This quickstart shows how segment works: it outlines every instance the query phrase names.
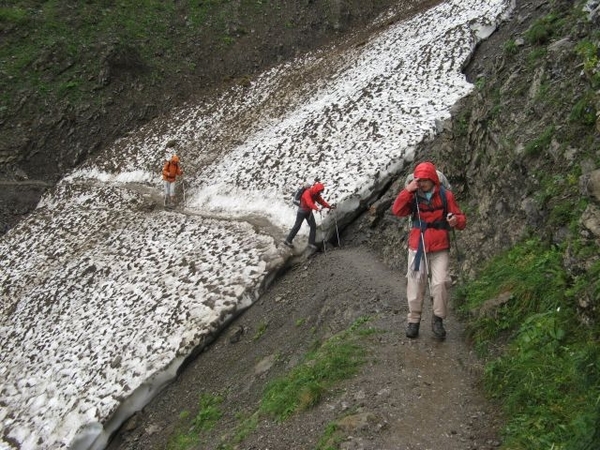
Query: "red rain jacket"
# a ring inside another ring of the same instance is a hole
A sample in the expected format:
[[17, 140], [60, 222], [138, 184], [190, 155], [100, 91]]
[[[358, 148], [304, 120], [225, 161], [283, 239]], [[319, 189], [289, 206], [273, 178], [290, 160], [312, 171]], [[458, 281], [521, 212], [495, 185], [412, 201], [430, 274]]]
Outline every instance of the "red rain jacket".
[[[418, 203], [421, 220], [429, 224], [445, 222], [443, 203], [440, 194], [440, 183], [435, 166], [430, 162], [418, 164], [414, 171], [414, 178], [429, 179], [434, 182], [433, 194], [429, 202], [420, 190], [412, 193], [404, 188], [398, 195], [392, 207], [393, 214], [400, 217], [412, 215], [414, 206], [415, 198], [419, 199]], [[424, 230], [425, 252], [432, 252], [444, 250], [451, 248], [447, 229], [429, 227]], [[444, 189], [447, 200], [447, 213], [452, 213], [456, 216], [458, 221], [455, 228], [461, 230], [466, 227], [466, 217], [460, 209], [451, 191]], [[418, 249], [420, 233], [420, 228], [412, 226], [409, 237], [409, 248], [414, 251]], [[419, 220], [415, 213], [414, 221]]]
[[321, 205], [326, 208], [332, 208], [321, 196], [321, 194], [324, 190], [324, 186], [321, 182], [317, 182], [312, 186], [304, 191], [301, 197], [300, 204], [300, 209], [308, 212], [312, 210], [318, 211], [319, 209], [317, 203]]

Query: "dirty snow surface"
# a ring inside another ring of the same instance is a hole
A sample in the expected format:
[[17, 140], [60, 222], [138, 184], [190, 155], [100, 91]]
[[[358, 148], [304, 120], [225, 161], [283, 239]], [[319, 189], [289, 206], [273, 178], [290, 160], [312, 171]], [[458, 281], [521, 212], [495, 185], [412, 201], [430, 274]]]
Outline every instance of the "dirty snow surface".
[[[185, 357], [204, 345], [235, 315], [256, 301], [275, 272], [292, 253], [280, 244], [295, 217], [290, 194], [301, 181], [319, 177], [326, 186], [325, 199], [340, 206], [334, 212], [317, 218], [322, 233], [331, 234], [332, 214], [341, 221], [375, 196], [389, 178], [411, 160], [416, 143], [434, 136], [454, 103], [472, 89], [460, 71], [478, 40], [486, 37], [510, 9], [509, 0], [452, 0], [385, 29], [360, 46], [323, 52], [276, 67], [245, 86], [220, 94], [219, 98], [186, 107], [135, 132], [63, 179], [41, 202], [35, 213], [4, 236], [0, 244], [1, 314], [0, 333], [0, 449], [102, 448], [123, 420], [146, 403], [172, 376]], [[160, 172], [163, 160], [175, 151], [181, 157], [185, 174], [179, 193], [183, 206], [169, 211], [162, 207]], [[294, 243], [300, 248], [306, 243], [306, 225]]]

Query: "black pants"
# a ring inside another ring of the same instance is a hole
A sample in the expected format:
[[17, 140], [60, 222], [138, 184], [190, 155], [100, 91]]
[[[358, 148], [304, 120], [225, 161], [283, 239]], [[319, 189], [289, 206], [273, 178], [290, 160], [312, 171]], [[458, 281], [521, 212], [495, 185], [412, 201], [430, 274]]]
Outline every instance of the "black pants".
[[309, 245], [315, 245], [316, 231], [316, 222], [312, 210], [308, 211], [304, 211], [299, 209], [297, 213], [296, 220], [294, 225], [290, 231], [286, 240], [291, 243], [298, 232], [299, 231], [304, 220], [306, 220], [310, 228], [308, 241]]

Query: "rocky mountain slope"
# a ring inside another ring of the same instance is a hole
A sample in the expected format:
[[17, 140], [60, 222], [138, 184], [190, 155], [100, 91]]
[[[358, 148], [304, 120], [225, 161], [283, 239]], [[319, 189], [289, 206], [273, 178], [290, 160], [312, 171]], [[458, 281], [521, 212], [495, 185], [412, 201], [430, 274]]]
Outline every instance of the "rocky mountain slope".
[[[112, 448], [163, 448], [168, 443], [177, 448], [313, 448], [322, 440], [322, 448], [366, 449], [401, 448], [490, 448], [500, 446], [500, 416], [476, 388], [482, 367], [461, 338], [463, 325], [454, 318], [450, 323], [451, 338], [441, 347], [425, 337], [412, 345], [403, 338], [404, 314], [401, 283], [405, 257], [403, 225], [389, 214], [389, 205], [403, 182], [402, 178], [376, 203], [341, 235], [344, 246], [289, 270], [263, 301], [246, 314], [203, 355], [189, 365], [176, 384], [124, 426]], [[590, 12], [578, 13], [581, 3], [565, 0], [518, 0], [512, 18], [478, 48], [465, 72], [477, 89], [455, 107], [452, 120], [440, 125], [440, 137], [423, 144], [417, 159], [432, 159], [450, 178], [458, 199], [469, 217], [468, 229], [457, 236], [456, 247], [464, 258], [453, 267], [454, 279], [470, 278], [494, 255], [525, 238], [534, 237], [564, 249], [563, 264], [572, 286], [584, 280], [577, 303], [578, 319], [583, 326], [597, 329], [600, 287], [591, 275], [597, 270], [600, 233], [600, 140], [598, 78], [599, 19], [597, 2], [588, 2]], [[48, 128], [31, 118], [15, 121], [2, 109], [2, 132], [11, 129], [2, 149], [4, 186], [3, 223], [10, 224], [31, 207], [45, 183], [51, 183], [72, 164], [134, 126], [183, 101], [200, 79], [184, 73], [169, 91], [162, 85], [140, 84], [132, 67], [118, 61], [136, 61], [117, 49], [110, 53], [114, 77], [108, 85], [115, 88], [107, 108], [89, 115], [58, 104]], [[347, 328], [364, 315], [373, 316], [373, 327], [379, 330], [367, 343], [368, 369], [328, 391], [324, 402], [283, 423], [254, 415], [263, 387], [296, 365], [313, 344]], [[254, 32], [238, 34], [261, 55], [241, 59], [243, 48], [224, 53], [215, 49], [211, 56], [222, 63], [209, 79], [231, 78], [227, 82], [242, 82], [245, 76], [295, 52], [327, 42], [347, 27], [362, 24], [394, 2], [333, 2], [336, 20], [323, 20], [324, 2], [295, 2], [270, 21], [266, 18]], [[187, 446], [177, 447], [175, 441], [193, 428], [188, 419], [203, 411], [198, 399], [203, 394], [225, 399], [226, 419]], [[452, 415], [440, 430], [420, 425], [432, 410], [444, 417], [458, 404], [464, 414]], [[255, 431], [236, 443], [240, 425], [258, 420]], [[275, 26], [293, 18], [302, 24], [291, 35]], [[461, 377], [464, 382], [453, 384], [438, 374], [449, 371], [454, 380]], [[232, 61], [246, 61], [241, 69], [229, 73]], [[275, 51], [266, 44], [275, 40], [285, 43]], [[36, 94], [28, 92], [20, 101], [26, 105]], [[255, 33], [262, 37], [263, 47], [250, 40]], [[406, 417], [416, 418], [414, 427], [406, 424]], [[316, 39], [300, 39], [316, 30]], [[120, 126], [111, 120], [128, 117]], [[143, 98], [161, 99], [150, 105]], [[415, 2], [416, 7], [435, 2]], [[50, 159], [40, 149], [50, 149]]]
[[[343, 246], [289, 270], [261, 301], [237, 321], [207, 352], [200, 355], [165, 393], [129, 421], [110, 448], [283, 448], [404, 449], [431, 448], [483, 449], [502, 447], [503, 418], [499, 408], [481, 398], [482, 361], [472, 355], [462, 324], [454, 316], [449, 322], [451, 337], [442, 347], [424, 335], [417, 343], [403, 337], [404, 314], [402, 274], [405, 270], [404, 225], [391, 215], [388, 208], [403, 182], [403, 176], [342, 235]], [[447, 174], [470, 221], [466, 231], [457, 235], [454, 251], [453, 277], [458, 280], [475, 276], [486, 261], [524, 239], [539, 238], [542, 243], [566, 249], [563, 258], [564, 270], [576, 280], [578, 276], [587, 281], [576, 304], [579, 322], [592, 330], [598, 326], [599, 285], [592, 280], [598, 266], [600, 127], [598, 120], [598, 61], [581, 50], [591, 41], [598, 49], [598, 5], [590, 4], [591, 15], [584, 17], [574, 2], [517, 1], [513, 17], [477, 49], [465, 72], [477, 89], [455, 107], [452, 119], [441, 125], [441, 136], [422, 145], [417, 159], [432, 159]], [[351, 379], [335, 385], [318, 404], [281, 423], [257, 413], [265, 389], [304, 358], [312, 340], [319, 341], [348, 328], [358, 317], [373, 317], [372, 327], [380, 332], [365, 345], [368, 366]], [[223, 402], [223, 417], [203, 432], [196, 426], [203, 411], [201, 395], [213, 396]], [[506, 302], [501, 298], [488, 301], [485, 314], [496, 315]], [[577, 448], [596, 448], [600, 438], [596, 433]], [[240, 430], [251, 421], [253, 433]]]
[[[181, 2], [174, 2], [168, 15], [159, 2], [149, 2], [146, 8], [157, 8], [146, 13], [144, 19], [157, 29], [154, 39], [142, 39], [148, 32], [143, 22], [139, 31], [135, 28], [136, 18], [121, 18], [125, 25], [135, 27], [129, 34], [98, 21], [105, 7], [112, 10], [119, 5], [111, 1], [74, 8], [71, 4], [47, 4], [40, 10], [27, 2], [17, 3], [0, 17], [0, 34], [3, 39], [2, 56], [8, 63], [0, 73], [0, 85], [4, 94], [0, 111], [0, 232], [4, 232], [36, 205], [43, 191], [83, 160], [132, 130], [189, 101], [200, 99], [224, 87], [246, 83], [250, 77], [280, 62], [344, 38], [352, 32], [357, 32], [390, 7], [399, 9], [398, 17], [440, 1], [424, 0], [396, 2], [391, 0], [342, 0], [329, 1], [297, 0], [288, 2], [211, 2], [193, 7]], [[90, 32], [76, 34], [82, 42], [69, 42], [70, 33], [58, 34], [69, 27]], [[33, 47], [23, 45], [24, 41], [33, 43]], [[87, 43], [88, 35], [95, 38]]]

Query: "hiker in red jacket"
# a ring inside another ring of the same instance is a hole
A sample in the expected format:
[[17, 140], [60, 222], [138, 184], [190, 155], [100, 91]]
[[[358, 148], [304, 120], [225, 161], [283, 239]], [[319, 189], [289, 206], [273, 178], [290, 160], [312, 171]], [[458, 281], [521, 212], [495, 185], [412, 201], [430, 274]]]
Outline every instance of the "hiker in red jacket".
[[[316, 236], [316, 222], [312, 211], [319, 211], [323, 208], [333, 209], [335, 206], [330, 205], [323, 199], [321, 195], [324, 191], [325, 187], [322, 183], [317, 180], [312, 186], [304, 190], [300, 200], [295, 223], [283, 244], [293, 249], [294, 246], [292, 242], [305, 219], [310, 227], [308, 245], [313, 250], [318, 249], [315, 242]], [[319, 205], [323, 206], [320, 209]]]
[[406, 334], [410, 339], [418, 336], [427, 280], [429, 280], [429, 290], [433, 301], [432, 322], [432, 331], [437, 338], [444, 339], [446, 334], [443, 324], [448, 312], [448, 290], [451, 281], [448, 272], [450, 242], [449, 231], [454, 228], [461, 230], [466, 227], [466, 217], [459, 208], [451, 191], [441, 185], [435, 166], [428, 161], [417, 165], [414, 171], [414, 177], [398, 195], [392, 207], [393, 214], [400, 217], [412, 215], [412, 224], [408, 244], [409, 248], [407, 282], [407, 297], [409, 310]]
[[173, 155], [170, 160], [166, 161], [163, 167], [162, 174], [163, 181], [164, 185], [164, 192], [165, 196], [164, 203], [166, 207], [169, 202], [173, 206], [176, 204], [175, 197], [176, 180], [177, 176], [182, 176], [183, 172], [180, 166], [180, 160], [177, 155]]

